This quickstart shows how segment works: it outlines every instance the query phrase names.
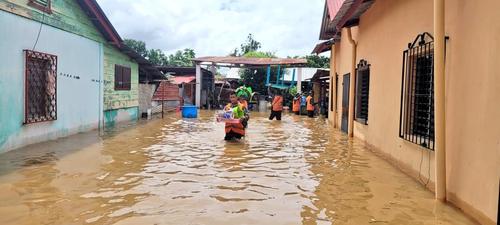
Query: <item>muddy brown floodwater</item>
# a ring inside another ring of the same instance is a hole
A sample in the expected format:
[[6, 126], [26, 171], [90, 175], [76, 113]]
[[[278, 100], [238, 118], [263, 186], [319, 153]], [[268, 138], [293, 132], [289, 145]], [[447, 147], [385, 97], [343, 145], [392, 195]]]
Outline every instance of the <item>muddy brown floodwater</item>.
[[350, 224], [354, 225], [373, 224], [415, 225], [432, 224], [447, 225], [474, 224], [458, 210], [435, 201], [431, 192], [427, 191], [424, 187], [366, 149], [362, 141], [352, 140], [331, 128], [326, 120], [294, 116], [285, 116], [283, 122], [268, 121], [265, 114], [253, 113], [245, 141], [230, 143], [223, 141], [223, 124], [214, 122], [213, 112], [202, 111], [200, 119], [183, 120], [173, 113], [163, 120], [159, 119], [107, 131], [102, 137], [92, 132], [37, 145], [0, 155], [0, 225], [47, 224], [53, 225], [84, 224], [136, 224], [140, 225], [167, 224], [212, 224], [216, 225], [255, 224]]

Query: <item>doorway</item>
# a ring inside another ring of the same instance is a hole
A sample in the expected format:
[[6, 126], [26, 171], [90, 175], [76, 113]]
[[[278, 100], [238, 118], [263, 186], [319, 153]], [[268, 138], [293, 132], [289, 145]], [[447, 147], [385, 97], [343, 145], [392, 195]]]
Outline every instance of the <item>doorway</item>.
[[348, 123], [349, 103], [349, 97], [350, 77], [350, 73], [343, 75], [343, 83], [342, 102], [342, 111], [341, 126], [341, 130], [346, 133], [348, 132]]

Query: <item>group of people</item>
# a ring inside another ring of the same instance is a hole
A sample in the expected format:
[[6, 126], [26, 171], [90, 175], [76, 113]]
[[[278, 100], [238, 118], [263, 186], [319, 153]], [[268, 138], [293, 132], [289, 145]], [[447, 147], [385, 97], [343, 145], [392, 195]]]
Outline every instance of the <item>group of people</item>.
[[[301, 109], [302, 107], [306, 107], [307, 113], [308, 116], [312, 118], [314, 117], [315, 107], [314, 105], [312, 93], [308, 93], [304, 95], [298, 93], [294, 96], [292, 106], [292, 112], [296, 114], [296, 115], [300, 115], [301, 113]], [[272, 99], [271, 106], [272, 104], [271, 114], [269, 118], [269, 120], [273, 120], [275, 117], [277, 120], [281, 120], [281, 117], [283, 109], [283, 97], [280, 93], [276, 93]]]
[[[231, 111], [234, 119], [239, 122], [225, 122], [225, 140], [229, 140], [240, 139], [245, 136], [245, 129], [247, 128], [249, 119], [250, 119], [248, 107], [248, 102], [246, 99], [246, 95], [235, 92], [230, 94], [230, 102], [225, 106], [224, 111]], [[314, 115], [315, 108], [313, 100], [312, 93], [308, 93], [306, 98], [306, 95], [296, 94], [293, 99], [292, 110], [295, 114], [300, 115], [301, 107], [305, 106], [307, 111], [307, 115], [312, 118]], [[275, 120], [281, 120], [283, 108], [284, 99], [282, 94], [278, 92], [273, 97], [271, 103], [271, 112], [269, 120], [277, 119]]]

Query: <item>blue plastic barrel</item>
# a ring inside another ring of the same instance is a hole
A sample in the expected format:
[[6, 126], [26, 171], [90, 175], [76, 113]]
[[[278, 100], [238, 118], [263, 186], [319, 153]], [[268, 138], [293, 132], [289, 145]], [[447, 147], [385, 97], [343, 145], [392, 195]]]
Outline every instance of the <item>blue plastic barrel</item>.
[[198, 110], [197, 112], [197, 107], [194, 105], [185, 105], [183, 106], [182, 107], [182, 117], [185, 118], [197, 118]]

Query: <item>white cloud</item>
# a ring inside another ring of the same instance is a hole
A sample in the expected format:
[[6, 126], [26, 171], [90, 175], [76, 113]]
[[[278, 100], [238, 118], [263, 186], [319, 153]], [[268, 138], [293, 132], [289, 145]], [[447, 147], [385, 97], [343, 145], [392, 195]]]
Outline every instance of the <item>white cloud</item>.
[[220, 55], [226, 55], [241, 44], [245, 40], [248, 33], [252, 33], [258, 41], [262, 42], [262, 50], [275, 52], [282, 57], [294, 55], [304, 55], [309, 53], [318, 41], [319, 32], [324, 3], [324, 0], [97, 0], [117, 30], [123, 38], [131, 38], [145, 41], [148, 48], [159, 48], [169, 53], [186, 48], [194, 48], [197, 56]]

